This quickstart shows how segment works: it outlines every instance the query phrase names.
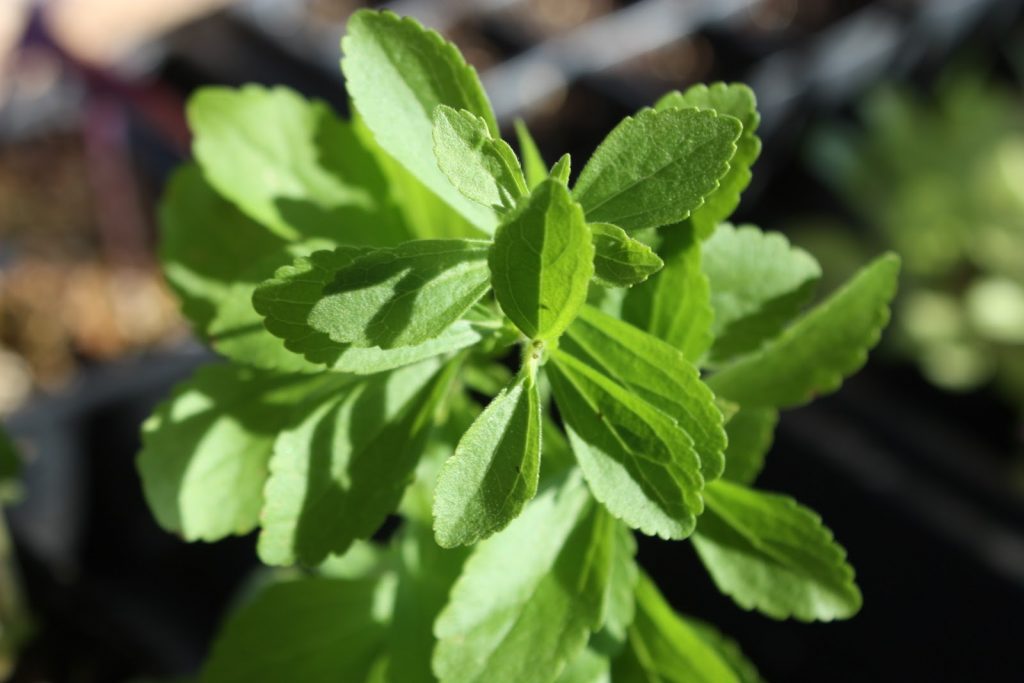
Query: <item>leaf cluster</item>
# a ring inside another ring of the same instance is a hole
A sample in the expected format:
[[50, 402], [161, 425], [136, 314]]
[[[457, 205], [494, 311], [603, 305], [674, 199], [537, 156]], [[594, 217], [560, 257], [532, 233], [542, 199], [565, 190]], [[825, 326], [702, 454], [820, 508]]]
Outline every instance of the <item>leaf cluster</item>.
[[[146, 422], [139, 464], [147, 499], [161, 525], [189, 540], [210, 541], [259, 529], [258, 554], [270, 566], [302, 565], [309, 573], [265, 588], [229, 620], [203, 672], [205, 682], [303, 680], [581, 683], [585, 681], [758, 681], [736, 646], [706, 625], [674, 612], [636, 563], [634, 532], [693, 543], [716, 585], [742, 606], [778, 619], [827, 620], [851, 617], [862, 602], [844, 553], [815, 514], [787, 497], [754, 489], [779, 412], [831, 391], [861, 366], [886, 322], [899, 262], [885, 255], [824, 301], [805, 311], [821, 271], [813, 259], [778, 235], [728, 224], [759, 151], [755, 97], [743, 85], [719, 84], [671, 94], [615, 127], [572, 182], [568, 154], [548, 169], [524, 125], [517, 124], [521, 160], [503, 139], [475, 71], [437, 34], [389, 12], [357, 11], [341, 46], [353, 117], [347, 121], [283, 88], [205, 89], [188, 105], [197, 158], [172, 181], [162, 211], [164, 268], [193, 326], [229, 362], [200, 369]], [[388, 544], [370, 541], [396, 510], [404, 521]]]

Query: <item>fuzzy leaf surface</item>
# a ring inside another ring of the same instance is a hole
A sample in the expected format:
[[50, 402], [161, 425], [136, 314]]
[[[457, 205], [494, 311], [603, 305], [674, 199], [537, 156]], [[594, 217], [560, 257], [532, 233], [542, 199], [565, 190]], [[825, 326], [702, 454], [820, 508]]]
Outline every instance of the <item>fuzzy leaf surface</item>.
[[555, 399], [565, 423], [572, 449], [594, 496], [616, 517], [644, 533], [668, 539], [683, 539], [692, 532], [703, 506], [700, 494], [703, 484], [699, 460], [691, 437], [671, 418], [632, 392], [568, 353], [556, 350], [547, 368]]
[[709, 388], [704, 384], [696, 367], [689, 363], [680, 351], [657, 338], [590, 306], [585, 306], [566, 334], [560, 349], [574, 356], [623, 386], [673, 419], [692, 438], [694, 447], [701, 461], [701, 472], [707, 482], [720, 476], [725, 466], [726, 431], [723, 427], [723, 417]]
[[565, 186], [553, 180], [545, 180], [498, 229], [490, 253], [489, 260], [495, 294], [503, 311], [525, 335], [532, 339], [549, 340], [557, 338], [571, 322], [585, 301], [590, 279], [593, 273], [593, 250], [590, 233], [579, 205], [574, 202]]
[[395, 510], [422, 454], [437, 406], [448, 386], [456, 364], [443, 367], [439, 361], [431, 360], [351, 384], [344, 392], [336, 392], [307, 407], [303, 420], [277, 437], [269, 465], [270, 476], [265, 489], [258, 552], [263, 562], [273, 565], [301, 564], [314, 567], [331, 554], [343, 554], [355, 540], [369, 538]]
[[[285, 239], [326, 237], [340, 243], [385, 245], [409, 239], [400, 214], [388, 199], [385, 177], [373, 154], [363, 145], [349, 123], [338, 118], [324, 102], [308, 100], [288, 88], [247, 85], [240, 88], [206, 87], [188, 100], [187, 115], [194, 136], [193, 152], [206, 178], [217, 191], [241, 209], [246, 215]], [[220, 228], [211, 224], [208, 231]]]
[[752, 176], [751, 168], [761, 152], [761, 143], [756, 133], [760, 120], [754, 92], [745, 84], [717, 82], [711, 85], [696, 84], [682, 93], [675, 91], [664, 96], [655, 105], [656, 110], [693, 107], [713, 110], [720, 114], [729, 115], [739, 120], [742, 126], [742, 132], [736, 143], [736, 152], [729, 162], [729, 171], [721, 178], [718, 188], [705, 198], [705, 203], [689, 216], [697, 234], [703, 239], [710, 235], [718, 223], [728, 218], [738, 206], [741, 194], [749, 184]]
[[677, 223], [688, 217], [718, 185], [719, 181], [728, 170], [742, 126], [736, 119], [710, 111], [668, 109], [661, 112], [647, 109], [632, 117], [627, 117], [606, 137], [585, 166], [574, 188], [574, 197], [583, 205], [588, 221], [614, 223], [628, 232]]
[[332, 341], [360, 347], [380, 347], [386, 349], [421, 344], [438, 336], [463, 315], [490, 287], [490, 276], [487, 261], [489, 242], [474, 240], [417, 240], [391, 248], [374, 250], [356, 257], [336, 271], [307, 316], [310, 327], [329, 336]]
[[703, 245], [702, 266], [711, 286], [711, 303], [714, 310], [713, 332], [715, 340], [710, 353], [710, 361], [718, 363], [756, 349], [773, 337], [792, 319], [809, 300], [822, 271], [815, 259], [803, 249], [792, 247], [783, 234], [763, 232], [753, 226], [734, 226], [723, 222]]
[[443, 465], [436, 485], [433, 508], [435, 537], [442, 547], [472, 544], [502, 529], [515, 519], [537, 492], [540, 463], [541, 437], [541, 405], [536, 379], [532, 372], [524, 371], [495, 397], [461, 438], [452, 456]]
[[283, 340], [285, 347], [295, 354], [300, 354], [311, 363], [319, 363], [334, 371], [358, 374], [370, 374], [403, 366], [438, 355], [458, 350], [474, 344], [482, 338], [467, 321], [458, 321], [446, 328], [437, 336], [418, 344], [387, 349], [376, 347], [360, 347], [332, 340], [329, 335], [313, 328], [308, 320], [315, 305], [322, 300], [325, 288], [334, 280], [335, 274], [350, 265], [355, 259], [368, 253], [365, 248], [340, 247], [332, 251], [317, 251], [277, 270], [271, 279], [264, 281], [255, 289], [252, 299], [254, 310], [262, 315], [264, 324], [269, 333]]
[[860, 608], [862, 600], [852, 569], [845, 559], [845, 552], [815, 513], [786, 496], [759, 491], [726, 481], [710, 484], [705, 491], [707, 509], [692, 540], [697, 552], [719, 589], [744, 609], [754, 609], [776, 619], [795, 618], [802, 621], [845, 619], [854, 615]]
[[485, 121], [470, 111], [456, 109], [440, 104], [434, 112], [433, 138], [435, 155], [440, 169], [454, 186], [466, 197], [484, 206], [507, 210], [513, 208], [517, 200], [529, 192], [519, 161], [511, 147], [502, 139], [492, 137]]
[[382, 149], [396, 159], [427, 187], [486, 233], [492, 233], [497, 221], [493, 211], [463, 196], [448, 180], [438, 166], [433, 149], [432, 133], [434, 112], [439, 104], [468, 111], [483, 118], [492, 137], [500, 136], [493, 113], [475, 70], [467, 64], [455, 46], [410, 18], [402, 18], [389, 11], [359, 10], [348, 20], [346, 37], [342, 40], [342, 66], [348, 91], [365, 123]]
[[605, 223], [590, 223], [590, 228], [595, 251], [594, 262], [594, 278], [597, 283], [610, 287], [629, 287], [642, 282], [661, 269], [664, 263], [649, 246], [638, 240], [631, 238], [627, 233], [617, 226]]
[[234, 534], [245, 534], [256, 527], [263, 502], [263, 488], [268, 475], [268, 464], [277, 433], [292, 421], [297, 407], [311, 393], [340, 388], [346, 380], [340, 376], [277, 375], [234, 365], [213, 365], [199, 369], [191, 379], [177, 386], [172, 396], [160, 405], [142, 427], [142, 449], [137, 461], [147, 502], [160, 526], [189, 540], [213, 541]]
[[758, 351], [744, 356], [711, 377], [709, 383], [716, 394], [747, 407], [790, 407], [804, 404], [815, 397], [835, 391], [845, 378], [864, 365], [869, 350], [877, 343], [889, 318], [889, 304], [896, 292], [900, 262], [895, 254], [886, 254], [868, 265], [828, 299], [813, 309]]
[[610, 571], [614, 526], [612, 519], [591, 501], [578, 475], [571, 475], [560, 485], [547, 487], [526, 508], [523, 513], [502, 532], [477, 545], [452, 591], [450, 601], [434, 624], [438, 643], [433, 659], [434, 672], [443, 683], [511, 683], [517, 681], [548, 683], [555, 680], [567, 663], [585, 648], [590, 633], [600, 627]]

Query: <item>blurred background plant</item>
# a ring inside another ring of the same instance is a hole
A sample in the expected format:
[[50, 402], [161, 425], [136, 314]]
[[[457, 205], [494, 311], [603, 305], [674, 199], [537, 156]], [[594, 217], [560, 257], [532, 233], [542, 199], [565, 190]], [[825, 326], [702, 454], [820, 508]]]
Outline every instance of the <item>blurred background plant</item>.
[[944, 389], [967, 392], [992, 381], [1024, 412], [1024, 102], [1019, 81], [994, 77], [989, 70], [959, 65], [943, 73], [931, 93], [893, 84], [877, 88], [858, 109], [858, 123], [827, 125], [809, 140], [808, 155], [814, 169], [835, 189], [866, 230], [804, 228], [797, 239], [840, 273], [883, 246], [890, 246], [904, 255], [906, 271], [890, 343], [893, 351], [917, 364], [928, 379]]

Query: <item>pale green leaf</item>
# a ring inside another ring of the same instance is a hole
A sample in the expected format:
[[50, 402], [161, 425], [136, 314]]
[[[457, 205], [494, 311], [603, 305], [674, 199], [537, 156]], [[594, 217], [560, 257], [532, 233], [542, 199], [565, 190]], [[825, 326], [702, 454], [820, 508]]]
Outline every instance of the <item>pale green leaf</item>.
[[710, 286], [701, 266], [701, 244], [696, 238], [692, 225], [686, 222], [658, 232], [660, 240], [658, 254], [665, 264], [656, 277], [634, 287], [627, 292], [623, 307], [623, 318], [638, 327], [647, 331], [683, 352], [684, 356], [693, 363], [697, 363], [714, 341], [711, 329], [714, 313], [710, 300]]
[[516, 379], [496, 396], [460, 440], [452, 457], [443, 465], [436, 485], [433, 509], [435, 538], [442, 547], [472, 544], [501, 530], [520, 514], [523, 508], [536, 494], [539, 474], [541, 441], [541, 408], [535, 374], [525, 366]]
[[720, 658], [731, 668], [739, 683], [765, 683], [755, 665], [747, 658], [738, 644], [731, 638], [723, 634], [710, 624], [692, 617], [681, 617], [692, 628], [709, 647], [713, 648]]
[[494, 291], [501, 308], [523, 333], [532, 339], [555, 340], [572, 321], [586, 297], [589, 281], [593, 272], [593, 248], [590, 235], [581, 210], [564, 186], [553, 180], [547, 180], [538, 186], [531, 195], [498, 229], [489, 257]]
[[482, 338], [469, 322], [459, 321], [446, 328], [440, 335], [419, 344], [389, 349], [356, 347], [350, 344], [333, 341], [326, 333], [313, 329], [308, 321], [312, 308], [322, 299], [325, 286], [333, 281], [336, 272], [349, 265], [356, 257], [367, 253], [364, 248], [340, 247], [333, 251], [317, 251], [277, 270], [271, 279], [265, 281], [256, 288], [252, 298], [253, 308], [261, 316], [268, 332], [283, 340], [286, 348], [305, 357], [307, 361], [324, 365], [331, 370], [356, 374], [370, 374], [395, 368], [473, 345]]
[[862, 270], [842, 288], [759, 350], [741, 358], [712, 376], [708, 382], [716, 393], [745, 407], [789, 407], [803, 404], [816, 397], [836, 390], [844, 378], [859, 369], [866, 361], [868, 352], [878, 341], [889, 318], [889, 304], [896, 291], [900, 261], [896, 255], [889, 254], [881, 257]]
[[538, 148], [525, 123], [522, 119], [516, 119], [515, 126], [526, 179], [531, 190], [548, 178], [548, 169]]
[[637, 614], [629, 633], [628, 647], [613, 663], [613, 680], [617, 683], [741, 683], [741, 680], [714, 647], [710, 646], [696, 629], [674, 612], [651, 580], [645, 575], [641, 575], [636, 592]]
[[563, 485], [547, 487], [525, 509], [523, 513], [502, 532], [477, 545], [452, 591], [450, 601], [434, 625], [438, 642], [433, 661], [434, 672], [443, 683], [491, 683], [497, 681], [525, 681], [547, 683], [555, 680], [567, 663], [583, 650], [590, 634], [601, 622], [610, 571], [614, 526], [612, 518], [592, 502], [577, 474], [569, 477]]
[[352, 97], [356, 108], [382, 148], [404, 166], [427, 187], [485, 232], [492, 233], [497, 222], [494, 212], [463, 196], [448, 180], [438, 167], [433, 150], [432, 134], [434, 109], [442, 103], [458, 110], [465, 109], [483, 118], [492, 136], [496, 138], [500, 135], [492, 110], [474, 69], [468, 66], [456, 47], [435, 32], [425, 29], [413, 19], [400, 17], [389, 11], [359, 10], [348, 20], [346, 37], [342, 40], [342, 66], [348, 91]]
[[558, 678], [556, 683], [612, 683], [611, 674], [611, 663], [607, 656], [591, 648], [587, 647], [569, 663]]
[[699, 372], [679, 351], [661, 340], [590, 306], [585, 306], [564, 337], [559, 349], [581, 360], [671, 417], [692, 438], [694, 447], [701, 461], [701, 473], [707, 482], [720, 476], [725, 466], [724, 452], [727, 442], [721, 411], [717, 407], [713, 393], [701, 380]]
[[667, 109], [660, 112], [648, 109], [623, 120], [599, 146], [582, 171], [574, 188], [574, 195], [583, 207], [589, 221], [614, 223], [628, 232], [678, 223], [689, 216], [718, 185], [718, 181], [728, 170], [742, 126], [736, 119], [709, 111]]
[[710, 362], [717, 363], [756, 349], [779, 332], [808, 302], [821, 275], [821, 269], [813, 257], [801, 248], [792, 247], [781, 233], [764, 233], [754, 226], [734, 226], [723, 222], [703, 245], [702, 266], [711, 286], [711, 302], [715, 313], [712, 329], [715, 340], [710, 352]]
[[305, 683], [332, 683], [338, 681], [365, 681], [385, 645], [387, 613], [382, 614], [382, 603], [389, 603], [388, 588], [393, 591], [393, 583], [378, 583], [374, 580], [352, 581], [321, 578], [308, 578], [272, 585], [243, 607], [229, 619], [217, 639], [200, 677], [201, 683], [279, 683], [283, 681], [301, 681]]
[[318, 236], [342, 243], [385, 245], [399, 242], [409, 237], [399, 213], [388, 199], [386, 180], [377, 161], [346, 122], [339, 119], [324, 102], [310, 101], [283, 86], [269, 89], [256, 85], [247, 85], [239, 89], [205, 87], [190, 99], [186, 111], [194, 135], [193, 152], [206, 178], [216, 190], [254, 220], [287, 239]]
[[635, 592], [639, 571], [635, 558], [637, 546], [633, 533], [623, 522], [616, 521], [615, 527], [612, 565], [605, 602], [606, 606], [605, 618], [600, 632], [592, 637], [592, 644], [599, 644], [602, 652], [608, 653], [619, 650], [626, 641], [627, 632], [635, 617]]
[[568, 185], [571, 169], [571, 157], [567, 152], [551, 167], [549, 175], [554, 180], [563, 185]]
[[619, 227], [605, 223], [590, 223], [590, 228], [595, 251], [594, 262], [594, 278], [597, 283], [610, 287], [629, 287], [642, 282], [661, 269], [664, 263], [652, 249], [644, 243], [632, 238]]
[[786, 496], [762, 492], [725, 481], [711, 483], [704, 491], [707, 508], [692, 539], [697, 552], [720, 590], [745, 609], [755, 609], [768, 616], [779, 619], [793, 617], [802, 621], [845, 619], [859, 611], [862, 599], [854, 580], [853, 570], [845, 559], [845, 552], [815, 513]]
[[312, 393], [342, 388], [345, 378], [338, 376], [277, 375], [233, 365], [216, 365], [200, 368], [190, 380], [179, 385], [172, 396], [158, 407], [142, 428], [142, 448], [137, 463], [147, 501], [160, 526], [187, 539], [212, 541], [233, 534], [244, 534], [256, 527], [263, 502], [263, 489], [268, 473], [268, 464], [276, 435], [292, 421], [304, 398]]
[[385, 349], [421, 344], [439, 335], [463, 315], [489, 289], [490, 281], [487, 259], [489, 243], [475, 240], [420, 240], [385, 249], [380, 249], [358, 256], [336, 271], [307, 316], [310, 327], [329, 336], [331, 340], [359, 347], [378, 346]]
[[265, 489], [258, 551], [263, 562], [274, 565], [302, 564], [313, 567], [331, 553], [342, 554], [354, 540], [369, 538], [395, 510], [422, 454], [437, 406], [446, 391], [457, 364], [451, 363], [443, 369], [439, 361], [431, 360], [352, 384], [344, 391], [325, 396], [315, 405], [306, 404], [304, 419], [278, 436], [269, 465], [270, 476]]
[[743, 128], [742, 133], [736, 143], [736, 153], [729, 162], [729, 171], [721, 178], [719, 188], [705, 198], [705, 203], [689, 217], [700, 237], [707, 238], [719, 223], [729, 217], [738, 206], [741, 193], [749, 184], [752, 176], [750, 169], [761, 152], [761, 143], [756, 133], [760, 120], [754, 92], [745, 84], [716, 82], [710, 86], [699, 84], [692, 86], [683, 93], [675, 92], [667, 94], [656, 103], [655, 109], [686, 108], [711, 109], [720, 114], [733, 116], [741, 122]]
[[769, 408], [742, 408], [728, 420], [725, 426], [728, 437], [728, 446], [726, 450], [726, 465], [723, 478], [743, 484], [752, 484], [763, 469], [765, 457], [771, 447], [779, 415], [776, 410]]
[[433, 130], [434, 152], [440, 169], [454, 186], [466, 197], [484, 206], [505, 210], [513, 208], [517, 200], [529, 192], [516, 154], [504, 140], [492, 137], [485, 121], [470, 111], [456, 109], [440, 104], [435, 110]]
[[670, 539], [680, 539], [690, 535], [703, 508], [700, 492], [703, 486], [699, 459], [693, 447], [693, 440], [674, 420], [633, 393], [571, 355], [558, 351], [551, 355], [554, 362], [546, 366], [558, 408], [565, 422], [572, 449], [594, 496], [615, 516], [644, 533]]

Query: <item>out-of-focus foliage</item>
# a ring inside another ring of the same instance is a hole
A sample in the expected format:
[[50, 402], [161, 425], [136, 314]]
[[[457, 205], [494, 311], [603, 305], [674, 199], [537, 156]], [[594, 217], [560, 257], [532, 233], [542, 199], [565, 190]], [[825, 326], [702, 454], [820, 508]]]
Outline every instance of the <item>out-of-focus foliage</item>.
[[875, 92], [861, 108], [861, 126], [828, 128], [812, 139], [810, 158], [820, 175], [833, 186], [871, 229], [875, 243], [835, 230], [818, 230], [797, 240], [817, 255], [834, 275], [845, 263], [862, 262], [882, 244], [895, 249], [904, 257], [904, 278], [891, 341], [902, 354], [914, 358], [930, 381], [948, 389], [967, 390], [994, 379], [1015, 400], [1024, 404], [1024, 101], [1019, 92], [977, 73], [960, 71], [941, 79], [932, 98], [892, 86]]

